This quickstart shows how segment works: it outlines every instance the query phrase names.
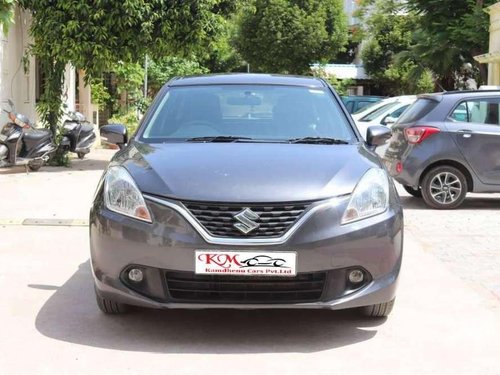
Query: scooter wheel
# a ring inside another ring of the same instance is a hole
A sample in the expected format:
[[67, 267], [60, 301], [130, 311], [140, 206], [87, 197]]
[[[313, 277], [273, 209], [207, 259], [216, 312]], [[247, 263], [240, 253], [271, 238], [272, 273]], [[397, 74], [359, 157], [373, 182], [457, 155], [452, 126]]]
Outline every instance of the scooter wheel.
[[29, 170], [35, 172], [39, 170], [42, 166], [44, 164], [38, 163], [29, 163], [28, 166]]
[[81, 152], [79, 152], [78, 154], [77, 152], [77, 157], [80, 159], [84, 159], [86, 154]]

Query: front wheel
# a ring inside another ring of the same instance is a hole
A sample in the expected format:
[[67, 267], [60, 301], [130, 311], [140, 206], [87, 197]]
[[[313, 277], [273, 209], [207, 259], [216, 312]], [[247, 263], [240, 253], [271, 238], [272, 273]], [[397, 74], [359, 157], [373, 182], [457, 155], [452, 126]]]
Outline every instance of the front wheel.
[[361, 308], [361, 312], [364, 316], [377, 318], [375, 317], [387, 317], [391, 312], [393, 308], [396, 299], [392, 299], [391, 301], [384, 303], [377, 304], [369, 306], [366, 306]]
[[35, 172], [39, 170], [43, 165], [43, 163], [39, 162], [31, 162], [27, 164], [30, 171]]
[[403, 185], [404, 190], [408, 193], [414, 197], [420, 198], [422, 197], [422, 193], [420, 187], [419, 189], [415, 189], [412, 187], [407, 185]]
[[96, 288], [94, 288], [95, 292], [96, 301], [99, 308], [103, 313], [108, 314], [122, 314], [127, 312], [129, 307], [128, 305], [123, 304], [101, 297], [98, 292]]
[[78, 159], [82, 160], [83, 159], [85, 158], [86, 153], [80, 152], [78, 152], [77, 155]]
[[467, 181], [463, 173], [457, 168], [449, 166], [438, 166], [438, 167], [431, 169], [424, 177], [422, 181], [422, 196], [426, 204], [431, 207], [437, 209], [453, 209], [459, 207], [465, 199], [468, 190]]

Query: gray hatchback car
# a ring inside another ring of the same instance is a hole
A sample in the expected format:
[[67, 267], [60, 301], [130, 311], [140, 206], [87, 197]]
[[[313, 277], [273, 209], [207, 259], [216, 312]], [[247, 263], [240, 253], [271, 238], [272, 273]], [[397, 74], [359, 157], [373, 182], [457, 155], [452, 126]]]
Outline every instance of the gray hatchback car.
[[451, 209], [459, 207], [466, 197], [467, 192], [494, 193], [500, 191], [500, 91], [483, 91], [462, 91], [423, 95], [405, 112], [393, 127], [393, 135], [384, 155], [385, 162], [392, 176], [405, 187], [408, 192], [417, 197], [422, 197], [428, 206], [438, 209]]
[[90, 215], [91, 260], [98, 306], [105, 313], [123, 313], [129, 305], [157, 308], [268, 308], [333, 309], [357, 308], [370, 316], [386, 316], [392, 310], [402, 258], [403, 234], [403, 213], [394, 185], [372, 148], [388, 140], [391, 131], [384, 127], [369, 128], [366, 143], [358, 132], [339, 97], [325, 81], [315, 78], [269, 75], [237, 74], [179, 78], [166, 84], [154, 101], [133, 138], [128, 142], [125, 128], [120, 125], [105, 125], [100, 131], [105, 141], [125, 146], [112, 159], [98, 186]]

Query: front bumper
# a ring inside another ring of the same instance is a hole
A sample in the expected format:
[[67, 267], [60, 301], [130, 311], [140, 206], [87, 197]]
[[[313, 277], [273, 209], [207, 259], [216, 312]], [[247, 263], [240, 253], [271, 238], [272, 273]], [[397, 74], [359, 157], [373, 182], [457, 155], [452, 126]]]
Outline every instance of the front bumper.
[[[382, 214], [371, 218], [345, 225], [340, 225], [340, 219], [348, 202], [348, 197], [337, 201], [335, 205], [325, 206], [315, 212], [282, 244], [236, 245], [217, 245], [206, 242], [190, 223], [174, 209], [150, 200], [147, 204], [154, 219], [153, 225], [111, 212], [103, 206], [102, 199], [98, 196], [91, 210], [90, 231], [91, 260], [97, 292], [101, 296], [121, 303], [152, 308], [239, 308], [244, 309], [267, 308], [312, 308], [340, 309], [370, 305], [391, 301], [395, 296], [398, 277], [401, 265], [403, 237], [403, 217], [401, 208], [394, 194], [389, 210]], [[285, 301], [268, 298], [264, 301], [243, 301], [180, 299], [169, 290], [167, 274], [173, 272], [194, 275], [195, 250], [258, 251], [297, 251], [297, 273], [301, 276], [323, 274], [325, 280], [320, 294], [313, 300], [304, 301], [299, 298]], [[144, 269], [147, 282], [139, 288], [126, 280], [126, 272], [132, 265]], [[366, 282], [355, 288], [347, 282], [347, 272], [355, 267], [366, 271]]]

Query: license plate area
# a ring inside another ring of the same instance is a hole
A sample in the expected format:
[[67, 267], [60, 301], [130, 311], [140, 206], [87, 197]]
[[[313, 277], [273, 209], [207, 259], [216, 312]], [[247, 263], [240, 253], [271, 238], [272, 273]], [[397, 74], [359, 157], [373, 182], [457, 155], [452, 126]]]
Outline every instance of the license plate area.
[[260, 251], [231, 251], [195, 250], [195, 273], [201, 275], [216, 274], [214, 275], [250, 276], [260, 277], [264, 276], [285, 277], [293, 277], [297, 275], [297, 253], [292, 251], [288, 252]]

